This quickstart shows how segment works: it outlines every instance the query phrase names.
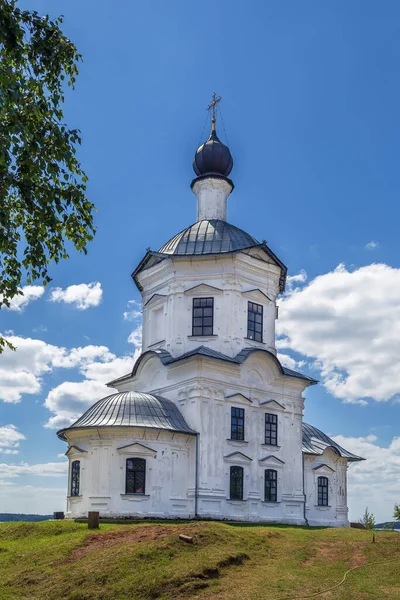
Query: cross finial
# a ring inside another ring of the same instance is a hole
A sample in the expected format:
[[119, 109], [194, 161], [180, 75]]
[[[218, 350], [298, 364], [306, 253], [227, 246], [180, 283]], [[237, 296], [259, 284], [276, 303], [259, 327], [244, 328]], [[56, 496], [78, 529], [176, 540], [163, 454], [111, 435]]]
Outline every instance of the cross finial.
[[207, 109], [208, 111], [212, 110], [212, 131], [215, 131], [216, 115], [216, 107], [217, 103], [221, 101], [221, 96], [217, 98], [215, 91], [212, 96], [212, 102], [208, 105]]

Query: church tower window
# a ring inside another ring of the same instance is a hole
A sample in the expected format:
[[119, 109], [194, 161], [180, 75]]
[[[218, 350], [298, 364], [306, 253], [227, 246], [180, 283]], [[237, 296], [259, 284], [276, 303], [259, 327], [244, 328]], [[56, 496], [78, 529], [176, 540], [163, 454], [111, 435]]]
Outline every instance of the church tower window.
[[245, 410], [240, 408], [232, 407], [231, 410], [231, 440], [237, 440], [244, 441], [244, 426]]
[[265, 470], [265, 502], [277, 502], [277, 470]]
[[247, 335], [248, 339], [254, 340], [259, 342], [263, 342], [263, 306], [259, 305], [252, 302], [248, 302], [248, 326]]
[[318, 477], [318, 505], [321, 506], [328, 506], [328, 477], [324, 477], [320, 476], [322, 477]]
[[193, 311], [192, 334], [194, 336], [206, 336], [213, 335], [213, 322], [214, 302], [214, 298], [193, 298]]
[[276, 446], [278, 444], [277, 439], [278, 424], [278, 420], [277, 415], [271, 414], [265, 414], [265, 444], [272, 445]]
[[76, 460], [72, 462], [71, 469], [71, 496], [79, 496], [80, 494], [80, 460]]
[[139, 458], [128, 458], [126, 461], [126, 494], [145, 494], [145, 473], [146, 463], [145, 459]]
[[243, 500], [243, 468], [239, 466], [232, 466], [230, 469], [230, 500]]

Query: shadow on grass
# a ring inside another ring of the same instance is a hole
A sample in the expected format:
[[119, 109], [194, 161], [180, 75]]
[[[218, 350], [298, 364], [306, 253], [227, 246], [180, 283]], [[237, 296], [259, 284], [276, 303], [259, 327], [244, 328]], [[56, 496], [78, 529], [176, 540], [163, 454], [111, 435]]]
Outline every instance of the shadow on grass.
[[[100, 518], [100, 524], [107, 524], [126, 525], [130, 524], [135, 525], [143, 525], [147, 524], [152, 525], [180, 525], [200, 523], [223, 524], [234, 527], [259, 528], [282, 528], [308, 530], [310, 531], [327, 529], [330, 527], [322, 526], [313, 526], [289, 524], [284, 524], [277, 522], [247, 522], [223, 520], [203, 519], [160, 519], [144, 518], [140, 519], [136, 518], [128, 518], [124, 519], [118, 518], [114, 519], [110, 518]], [[75, 519], [74, 522], [79, 523], [87, 523], [89, 519], [83, 518], [79, 519]]]

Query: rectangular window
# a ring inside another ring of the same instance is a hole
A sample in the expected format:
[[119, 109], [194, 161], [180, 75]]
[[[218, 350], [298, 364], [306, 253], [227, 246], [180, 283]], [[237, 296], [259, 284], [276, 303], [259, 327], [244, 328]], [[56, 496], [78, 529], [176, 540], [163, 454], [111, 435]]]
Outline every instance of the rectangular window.
[[243, 500], [243, 468], [239, 466], [232, 466], [230, 469], [230, 500]]
[[265, 414], [265, 444], [277, 446], [277, 436], [278, 422], [277, 415], [271, 414]]
[[328, 478], [326, 477], [318, 477], [318, 505], [321, 506], [328, 506]]
[[145, 459], [137, 458], [128, 458], [126, 461], [126, 487], [125, 494], [145, 494], [145, 479], [146, 463]]
[[273, 470], [265, 470], [265, 502], [277, 502], [277, 471]]
[[244, 422], [245, 410], [240, 408], [232, 407], [231, 410], [231, 440], [244, 440]]
[[72, 462], [71, 469], [71, 496], [79, 496], [80, 494], [80, 461], [77, 460]]
[[263, 306], [250, 302], [248, 302], [248, 325], [247, 336], [249, 339], [261, 342], [263, 341]]
[[213, 335], [213, 318], [214, 298], [193, 298], [192, 336], [206, 336]]

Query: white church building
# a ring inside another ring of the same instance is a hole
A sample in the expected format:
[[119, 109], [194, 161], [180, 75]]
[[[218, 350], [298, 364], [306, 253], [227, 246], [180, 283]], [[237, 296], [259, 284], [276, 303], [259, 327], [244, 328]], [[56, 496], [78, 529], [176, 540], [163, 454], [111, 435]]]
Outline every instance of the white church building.
[[230, 178], [233, 162], [229, 148], [218, 139], [215, 127], [215, 105], [218, 100], [214, 97], [211, 135], [198, 149], [192, 162], [196, 176], [190, 186], [198, 202], [196, 222], [172, 238], [157, 251], [149, 250], [131, 275], [142, 296], [143, 310], [143, 350], [130, 373], [109, 383], [111, 394], [95, 403], [71, 426], [56, 434], [68, 443], [69, 472], [67, 504], [67, 518], [86, 517], [89, 510], [99, 511], [102, 517], [207, 518], [245, 521], [338, 526], [348, 526], [347, 487], [348, 462], [363, 460], [344, 449], [318, 429], [303, 422], [304, 390], [317, 382], [310, 377], [285, 367], [278, 361], [275, 343], [275, 321], [278, 317], [276, 299], [284, 291], [287, 268], [268, 246], [227, 221], [227, 200], [234, 187]]

